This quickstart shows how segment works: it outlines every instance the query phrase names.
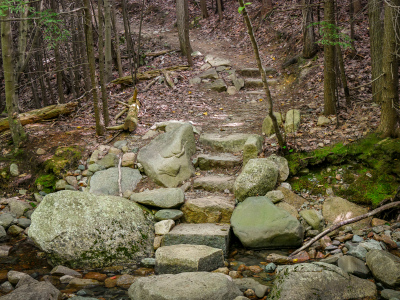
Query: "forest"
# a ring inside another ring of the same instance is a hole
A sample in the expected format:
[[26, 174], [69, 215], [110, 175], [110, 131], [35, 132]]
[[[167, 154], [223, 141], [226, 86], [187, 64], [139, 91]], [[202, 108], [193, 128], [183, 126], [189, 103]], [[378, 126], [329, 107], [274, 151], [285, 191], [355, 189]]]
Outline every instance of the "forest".
[[149, 299], [229, 300], [252, 299], [400, 299], [400, 109], [399, 88], [400, 0], [204, 0], [0, 0], [0, 300], [29, 299]]

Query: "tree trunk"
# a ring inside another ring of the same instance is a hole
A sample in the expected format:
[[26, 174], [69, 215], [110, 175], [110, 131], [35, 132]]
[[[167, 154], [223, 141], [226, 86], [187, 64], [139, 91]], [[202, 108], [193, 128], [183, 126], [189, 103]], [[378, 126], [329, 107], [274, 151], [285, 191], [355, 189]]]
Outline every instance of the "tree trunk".
[[397, 115], [394, 107], [398, 107], [399, 102], [398, 87], [398, 61], [396, 55], [396, 32], [398, 28], [397, 25], [398, 16], [396, 13], [397, 7], [400, 6], [400, 0], [388, 0], [389, 4], [385, 2], [384, 33], [383, 43], [382, 66], [384, 75], [382, 96], [380, 124], [378, 130], [382, 137], [394, 136], [396, 128], [397, 119]]
[[348, 107], [351, 105], [351, 102], [349, 89], [347, 83], [347, 78], [345, 73], [345, 69], [343, 57], [341, 49], [339, 44], [336, 44], [336, 48], [337, 60], [339, 67], [340, 73], [340, 77], [341, 81], [345, 96], [346, 104]]
[[273, 0], [262, 0], [261, 16], [264, 16], [267, 12], [268, 10], [272, 9], [273, 6], [272, 1]]
[[[325, 27], [324, 29], [326, 36], [327, 42], [324, 47], [324, 115], [332, 115], [336, 113], [336, 93], [335, 95], [336, 87], [335, 60], [335, 48], [334, 43], [335, 41], [333, 37], [335, 31], [331, 28]], [[324, 7], [324, 12], [325, 22], [331, 24], [335, 25], [334, 9], [335, 5], [334, 0], [325, 0]]]
[[99, 29], [98, 27], [99, 39], [98, 45], [99, 61], [100, 85], [101, 90], [101, 94], [103, 114], [104, 122], [105, 126], [108, 126], [109, 122], [109, 115], [107, 97], [105, 78], [107, 76], [107, 72], [105, 64], [104, 49], [104, 17], [106, 17], [106, 13], [103, 18], [103, 0], [99, 0], [98, 3]]
[[192, 49], [190, 44], [189, 33], [189, 24], [188, 5], [186, 0], [176, 0], [176, 9], [177, 21], [179, 40], [180, 44], [180, 48], [182, 52], [187, 58], [189, 65], [194, 65], [191, 57]]
[[[104, 0], [104, 10], [105, 32], [105, 82], [109, 82], [113, 79], [112, 74], [112, 36], [111, 29], [112, 31], [111, 20], [112, 22], [111, 13], [111, 2], [108, 0]], [[99, 17], [100, 19], [100, 14]]]
[[317, 48], [315, 42], [315, 37], [314, 28], [311, 24], [313, 23], [313, 11], [312, 6], [313, 0], [302, 0], [302, 4], [304, 5], [303, 12], [303, 57], [306, 58], [311, 58], [316, 54], [317, 50]]
[[84, 0], [85, 20], [85, 26], [86, 46], [89, 65], [90, 78], [91, 82], [92, 95], [93, 97], [94, 109], [96, 125], [96, 135], [103, 135], [103, 129], [100, 118], [98, 103], [98, 98], [96, 77], [95, 70], [95, 61], [93, 41], [92, 22], [92, 17], [90, 9], [90, 5], [89, 0]]
[[117, 58], [117, 63], [119, 77], [122, 77], [123, 75], [122, 63], [121, 58], [121, 53], [119, 45], [119, 33], [116, 24], [116, 18], [115, 5], [112, 5], [112, 23], [114, 31], [114, 46]]
[[[55, 59], [56, 67], [56, 72], [57, 88], [59, 100], [59, 103], [65, 103], [64, 92], [62, 78], [63, 74], [62, 73], [61, 60], [59, 48], [60, 45], [59, 42], [56, 42], [54, 50]], [[51, 7], [54, 13], [58, 13], [58, 2], [57, 4], [55, 0], [51, 0]]]
[[217, 5], [219, 17], [220, 22], [222, 22], [223, 18], [223, 14], [222, 11], [223, 9], [222, 4], [223, 6], [222, 1], [223, 0], [215, 0], [217, 1]]
[[200, 0], [200, 4], [201, 8], [202, 16], [203, 19], [210, 17], [209, 16], [207, 8], [206, 0]]
[[[372, 76], [372, 81], [379, 77], [382, 73], [382, 57], [383, 27], [381, 19], [382, 2], [379, 0], [368, 0], [369, 31], [370, 35], [371, 62]], [[372, 98], [374, 102], [380, 104], [382, 99], [382, 78], [380, 78], [372, 82]]]
[[[23, 19], [19, 22], [18, 41], [18, 48], [17, 59], [16, 68], [17, 72], [18, 72], [22, 71], [22, 67], [25, 63], [25, 57], [27, 45], [28, 25], [28, 18], [27, 20], [29, 10], [28, 9], [28, 5], [24, 3], [23, 8], [23, 9], [20, 14], [21, 19]], [[19, 79], [19, 74], [16, 74]], [[18, 84], [18, 79], [17, 80], [16, 84]]]
[[350, 33], [351, 45], [355, 54], [355, 45], [354, 38], [355, 40], [354, 27], [354, 22], [355, 24], [354, 17], [354, 1], [350, 1], [349, 5], [349, 9], [350, 25]]
[[247, 28], [248, 34], [252, 43], [252, 45], [257, 63], [258, 68], [260, 73], [262, 77], [263, 87], [268, 102], [269, 110], [269, 115], [272, 121], [279, 144], [283, 152], [287, 152], [287, 147], [286, 142], [283, 138], [280, 131], [277, 120], [273, 112], [273, 103], [272, 98], [268, 84], [266, 74], [263, 67], [259, 53], [258, 45], [255, 39], [251, 22], [246, 10], [245, 5], [243, 0], [239, 0], [239, 6], [243, 8], [242, 12]]
[[362, 5], [361, 0], [352, 0], [354, 4], [354, 13], [357, 14], [361, 11], [362, 7]]
[[[78, 104], [77, 102], [69, 102], [69, 103], [57, 105], [53, 105], [23, 113], [19, 115], [21, 124], [23, 125], [35, 123], [45, 120], [56, 118], [60, 115], [65, 115], [74, 112]], [[0, 132], [8, 129], [9, 125], [8, 118], [0, 119]]]
[[127, 11], [126, 0], [122, 0], [123, 24], [124, 22], [125, 38], [127, 47], [127, 51], [129, 59], [129, 63], [130, 71], [133, 79], [134, 71], [133, 73], [134, 68], [134, 64], [135, 54], [134, 45], [131, 34], [130, 33], [130, 28], [129, 19], [127, 13]]
[[[26, 134], [19, 119], [18, 110], [16, 104], [15, 75], [15, 68], [13, 63], [12, 54], [11, 22], [4, 20], [9, 19], [10, 15], [8, 8], [0, 11], [2, 16], [0, 17], [1, 23], [1, 45], [5, 86], [6, 106], [8, 115], [8, 119], [7, 123], [10, 129], [13, 141], [15, 147], [19, 147], [27, 138]], [[0, 4], [5, 5], [5, 1], [3, 0]]]

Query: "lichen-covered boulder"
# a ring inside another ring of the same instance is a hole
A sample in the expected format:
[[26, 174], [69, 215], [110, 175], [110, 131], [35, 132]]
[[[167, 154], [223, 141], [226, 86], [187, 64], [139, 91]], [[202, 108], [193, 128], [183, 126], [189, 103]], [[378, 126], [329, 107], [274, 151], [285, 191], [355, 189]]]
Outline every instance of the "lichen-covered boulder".
[[185, 180], [189, 179], [194, 173], [194, 168], [192, 164], [191, 157], [196, 151], [195, 138], [194, 140], [193, 127], [189, 124], [183, 124], [176, 128], [158, 136], [151, 142], [140, 150], [138, 156], [138, 161], [144, 168], [146, 175], [153, 179], [156, 183], [166, 187], [176, 187]]
[[248, 197], [261, 195], [265, 195], [269, 191], [273, 190], [277, 182], [279, 172], [277, 164], [270, 160], [265, 158], [259, 158], [257, 159], [250, 159], [247, 163], [243, 169], [241, 173], [237, 178], [234, 185], [234, 192], [235, 196], [238, 201], [242, 201]]
[[46, 196], [31, 216], [32, 222], [28, 233], [31, 239], [47, 254], [52, 265], [61, 265], [78, 268], [96, 268], [113, 265], [128, 265], [138, 263], [142, 258], [151, 256], [153, 252], [154, 225], [152, 216], [145, 212], [140, 205], [121, 197], [111, 196], [97, 196], [87, 193], [72, 191], [60, 191]]
[[325, 263], [319, 262], [317, 263], [305, 263], [282, 267], [279, 268], [270, 294], [268, 295], [268, 299], [280, 300], [302, 300], [306, 299], [313, 300], [321, 299], [328, 300], [373, 299], [377, 299], [377, 289], [373, 282], [350, 275], [343, 271], [339, 267]]
[[256, 248], [272, 248], [293, 247], [302, 246], [304, 231], [303, 227], [296, 218], [286, 211], [274, 205], [268, 197], [250, 197], [238, 205], [234, 211], [231, 218], [231, 224], [234, 233], [240, 240], [245, 247]]

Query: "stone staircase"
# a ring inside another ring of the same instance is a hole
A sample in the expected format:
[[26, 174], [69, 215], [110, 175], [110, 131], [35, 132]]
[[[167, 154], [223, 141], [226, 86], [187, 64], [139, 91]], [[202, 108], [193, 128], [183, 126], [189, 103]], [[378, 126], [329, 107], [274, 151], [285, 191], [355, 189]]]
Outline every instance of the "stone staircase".
[[[186, 199], [180, 210], [183, 214], [180, 224], [176, 225], [173, 229], [162, 237], [161, 247], [156, 250], [157, 274], [174, 273], [189, 271], [212, 271], [223, 266], [223, 258], [228, 256], [231, 237], [230, 219], [235, 207], [235, 199], [233, 195], [235, 176], [229, 176], [216, 173], [239, 170], [243, 162], [241, 151], [246, 159], [256, 158], [262, 149], [262, 137], [258, 135], [237, 133], [226, 135], [206, 133], [200, 136], [199, 142], [207, 153], [202, 153], [195, 156], [193, 162], [198, 171], [206, 171], [212, 174], [195, 178], [192, 185], [194, 189], [199, 189], [210, 192], [204, 197]], [[215, 256], [220, 256], [222, 262]], [[220, 248], [221, 252], [215, 251]]]

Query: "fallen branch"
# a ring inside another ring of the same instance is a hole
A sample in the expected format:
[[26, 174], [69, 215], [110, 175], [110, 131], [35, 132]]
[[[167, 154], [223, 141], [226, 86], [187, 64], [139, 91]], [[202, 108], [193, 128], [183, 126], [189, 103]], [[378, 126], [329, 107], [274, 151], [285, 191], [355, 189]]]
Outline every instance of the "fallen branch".
[[369, 217], [386, 210], [397, 207], [400, 207], [400, 201], [396, 201], [386, 205], [384, 205], [368, 213], [337, 223], [332, 226], [319, 234], [313, 238], [300, 248], [295, 251], [288, 256], [291, 257], [295, 255], [304, 250], [320, 239], [324, 236], [333, 231], [345, 225], [353, 223]]
[[173, 52], [178, 51], [180, 51], [180, 49], [174, 49], [170, 50], [166, 50], [154, 52], [145, 53], [145, 56], [148, 57], [155, 57], [159, 56]]
[[124, 108], [122, 111], [115, 116], [115, 120], [117, 120], [125, 113], [129, 110], [128, 108]]
[[[51, 119], [59, 116], [60, 115], [68, 114], [73, 112], [77, 106], [79, 102], [71, 102], [66, 104], [54, 105], [48, 106], [43, 108], [30, 111], [25, 113], [19, 114], [19, 119], [22, 125], [30, 124], [39, 122], [45, 120]], [[0, 132], [9, 129], [9, 125], [8, 118], [3, 118], [5, 119], [0, 119]]]
[[147, 92], [150, 88], [160, 77], [161, 76], [158, 76], [152, 80], [143, 90], [142, 93]]
[[[162, 69], [152, 70], [141, 73], [137, 73], [137, 79], [138, 81], [143, 80], [149, 80], [162, 74], [163, 71], [181, 71], [188, 70], [190, 66], [184, 65], [180, 65], [182, 66], [167, 67], [169, 68]], [[133, 83], [132, 76], [126, 76], [124, 77], [120, 77], [110, 82], [114, 84], [128, 85], [132, 85]]]

